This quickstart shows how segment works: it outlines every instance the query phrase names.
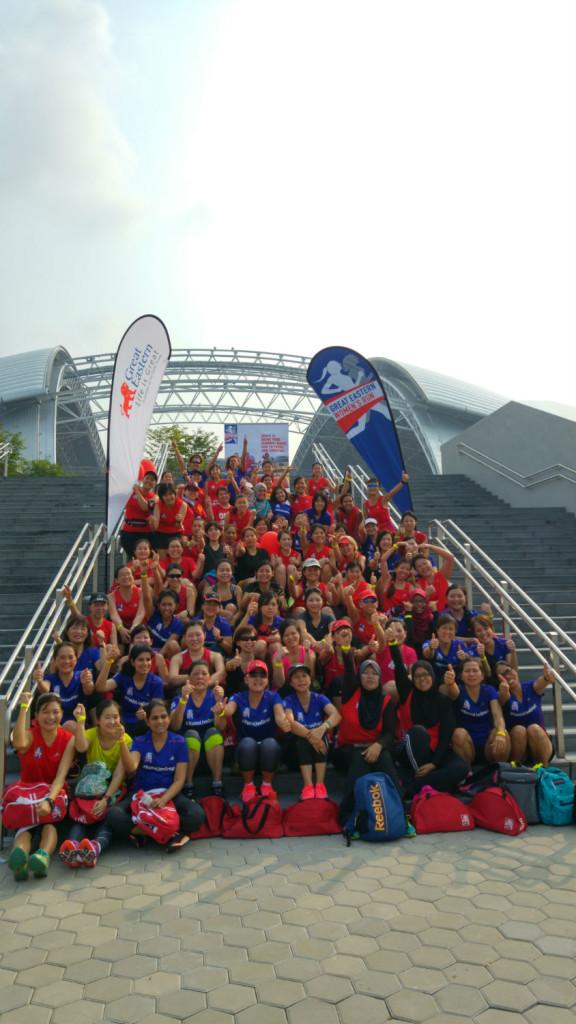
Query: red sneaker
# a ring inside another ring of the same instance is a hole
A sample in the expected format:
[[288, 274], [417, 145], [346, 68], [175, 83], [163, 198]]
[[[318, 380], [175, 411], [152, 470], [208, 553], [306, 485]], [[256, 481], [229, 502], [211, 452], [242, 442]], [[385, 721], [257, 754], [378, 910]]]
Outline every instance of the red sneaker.
[[306, 800], [313, 799], [315, 795], [314, 785], [311, 783], [305, 785], [302, 790], [301, 796], [301, 800]]
[[59, 856], [62, 862], [71, 868], [75, 868], [80, 867], [83, 862], [80, 857], [79, 852], [79, 846], [78, 842], [67, 839], [62, 844], [59, 851]]
[[276, 791], [272, 787], [271, 783], [263, 782], [260, 787], [260, 792], [261, 796], [267, 798], [275, 800], [277, 799], [277, 795]]
[[100, 853], [100, 844], [96, 841], [92, 841], [85, 837], [80, 843], [78, 849], [78, 859], [79, 865], [83, 865], [88, 868], [94, 868], [96, 864], [98, 856]]
[[246, 783], [243, 788], [240, 797], [243, 803], [247, 803], [253, 800], [257, 797], [257, 793], [256, 786], [252, 783]]
[[317, 783], [315, 789], [315, 797], [321, 799], [328, 799], [328, 794], [325, 785], [321, 783]]

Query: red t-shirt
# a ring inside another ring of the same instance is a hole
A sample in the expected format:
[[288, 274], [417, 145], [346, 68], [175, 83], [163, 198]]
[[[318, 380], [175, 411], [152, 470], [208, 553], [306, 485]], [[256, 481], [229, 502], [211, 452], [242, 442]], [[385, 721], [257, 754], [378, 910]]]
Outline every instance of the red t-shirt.
[[370, 505], [368, 502], [364, 502], [364, 511], [365, 519], [370, 518], [377, 519], [379, 530], [388, 529], [393, 535], [395, 532], [395, 528], [390, 516], [387, 506], [383, 504], [381, 494], [374, 505]]
[[[133, 491], [125, 507], [125, 520], [122, 526], [122, 530], [128, 532], [142, 533], [151, 532], [149, 521], [151, 512], [145, 512], [140, 506], [135, 492]], [[146, 500], [151, 500], [156, 496], [150, 492]]]
[[312, 499], [315, 494], [321, 491], [326, 491], [328, 488], [328, 482], [325, 477], [321, 477], [318, 481], [313, 478], [309, 479], [308, 484], [308, 492]]
[[98, 630], [104, 632], [104, 642], [109, 645], [110, 639], [113, 627], [113, 622], [105, 618], [104, 618], [101, 625], [95, 628], [92, 618], [89, 614], [86, 618], [89, 624], [92, 633], [93, 645], [98, 647], [100, 642], [96, 635]]
[[51, 784], [54, 780], [60, 766], [60, 762], [71, 738], [71, 734], [62, 728], [58, 728], [54, 739], [51, 745], [47, 745], [43, 738], [39, 726], [33, 721], [31, 729], [34, 738], [29, 750], [19, 756], [21, 767], [21, 783], [32, 783], [43, 782]]
[[224, 528], [226, 517], [228, 514], [233, 512], [233, 507], [229, 503], [226, 507], [221, 505], [217, 502], [212, 503], [212, 512], [213, 520]]
[[179, 565], [183, 572], [183, 576], [192, 582], [193, 580], [193, 575], [197, 567], [196, 563], [193, 558], [184, 555], [180, 562], [173, 562], [169, 557], [161, 560], [160, 563], [160, 567], [166, 571], [170, 565]]
[[292, 513], [292, 522], [294, 522], [297, 515], [304, 513], [307, 509], [312, 507], [312, 499], [308, 494], [303, 496], [296, 496], [291, 499]]
[[[384, 683], [395, 680], [394, 666], [387, 643], [382, 652], [376, 654], [375, 658], [381, 670], [381, 682]], [[412, 648], [404, 644], [399, 648], [404, 665], [408, 669], [418, 660], [416, 651]]]

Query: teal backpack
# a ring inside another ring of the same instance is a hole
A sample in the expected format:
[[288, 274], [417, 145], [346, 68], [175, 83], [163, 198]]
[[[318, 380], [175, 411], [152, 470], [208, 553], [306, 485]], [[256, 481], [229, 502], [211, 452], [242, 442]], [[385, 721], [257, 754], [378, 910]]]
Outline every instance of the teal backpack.
[[537, 786], [538, 806], [541, 822], [548, 825], [565, 825], [572, 822], [574, 813], [575, 785], [566, 773], [557, 768], [540, 766], [536, 769], [538, 778]]

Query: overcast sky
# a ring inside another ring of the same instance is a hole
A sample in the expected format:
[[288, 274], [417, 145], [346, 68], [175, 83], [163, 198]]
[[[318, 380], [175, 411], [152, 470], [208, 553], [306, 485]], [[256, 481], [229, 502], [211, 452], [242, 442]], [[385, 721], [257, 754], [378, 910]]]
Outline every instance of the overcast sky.
[[575, 163], [574, 10], [573, 0], [410, 0], [345, 0], [3, 0], [0, 4], [0, 128], [3, 140], [0, 168], [1, 354], [62, 344], [74, 355], [113, 351], [131, 320], [144, 313], [158, 314], [168, 327], [173, 347], [230, 347], [309, 354], [331, 343], [351, 345], [367, 356], [380, 355], [447, 373], [515, 398], [574, 402]]

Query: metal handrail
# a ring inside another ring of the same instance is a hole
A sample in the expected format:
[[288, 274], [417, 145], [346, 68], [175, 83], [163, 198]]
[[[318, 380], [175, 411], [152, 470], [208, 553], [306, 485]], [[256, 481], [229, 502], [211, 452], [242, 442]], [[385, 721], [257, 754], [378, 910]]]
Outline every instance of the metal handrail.
[[3, 461], [4, 464], [2, 476], [7, 477], [8, 473], [8, 465], [9, 457], [13, 450], [12, 443], [9, 441], [0, 444], [0, 461]]
[[[556, 641], [556, 637], [573, 649], [573, 641], [523, 590], [508, 577], [502, 583], [498, 582], [471, 551], [472, 545], [501, 575], [506, 576], [492, 560], [451, 520], [442, 521], [434, 520], [428, 524], [429, 533], [432, 527], [443, 544], [449, 542], [463, 557], [463, 562], [455, 557], [455, 563], [466, 578], [466, 588], [469, 605], [472, 605], [472, 585], [476, 588], [482, 596], [491, 601], [495, 592], [500, 600], [500, 613], [505, 624], [505, 636], [514, 631], [542, 665], [546, 665], [546, 659], [527, 634], [510, 616], [511, 608], [532, 634], [536, 636], [548, 650], [554, 679], [553, 690], [553, 703], [556, 737], [557, 756], [565, 757], [565, 745], [562, 700], [562, 690], [576, 704], [576, 691], [560, 676], [560, 667], [571, 675], [576, 684], [576, 665], [566, 657], [566, 652], [561, 650]], [[548, 635], [521, 606], [508, 589], [510, 583], [519, 599], [525, 600], [555, 629]], [[465, 538], [464, 544], [450, 531], [451, 527]], [[489, 585], [490, 591], [479, 582], [478, 575]]]
[[525, 475], [501, 463], [484, 453], [477, 450], [462, 442], [457, 442], [457, 451], [459, 455], [465, 456], [478, 463], [485, 466], [506, 479], [524, 489], [529, 489], [543, 483], [558, 479], [566, 480], [571, 483], [576, 483], [576, 470], [563, 464], [556, 464]]
[[[323, 464], [325, 464], [335, 478], [339, 480], [343, 478], [343, 474], [331, 457], [323, 445], [319, 442], [315, 442], [312, 446], [314, 453]], [[367, 501], [367, 489], [366, 484], [369, 477], [364, 468], [359, 464], [354, 464], [351, 466], [354, 485], [357, 489], [363, 501]], [[396, 528], [399, 524], [400, 514], [393, 502], [389, 502], [389, 507], [392, 521]]]

